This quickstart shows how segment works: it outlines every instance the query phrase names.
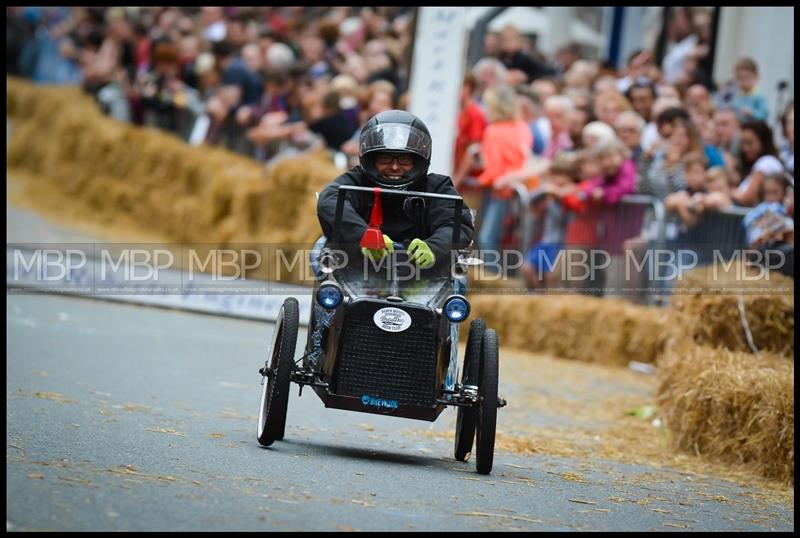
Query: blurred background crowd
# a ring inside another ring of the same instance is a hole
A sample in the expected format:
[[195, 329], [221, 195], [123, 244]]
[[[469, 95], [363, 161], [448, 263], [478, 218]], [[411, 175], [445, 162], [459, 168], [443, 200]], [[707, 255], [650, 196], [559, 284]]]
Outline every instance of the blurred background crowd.
[[[712, 14], [711, 8], [672, 8], [664, 27], [666, 48], [658, 53], [645, 47], [628, 54], [621, 69], [587, 54], [579, 42], [568, 43], [549, 56], [537, 50], [536, 39], [511, 23], [484, 34], [480, 58], [469, 66], [462, 85], [452, 176], [457, 187], [479, 207], [480, 229], [476, 240], [481, 248], [520, 247], [520, 222], [527, 222], [523, 275], [532, 289], [552, 285], [553, 261], [560, 250], [576, 246], [614, 250], [644, 248], [657, 239], [652, 211], [621, 203], [637, 193], [659, 201], [667, 211], [666, 240], [679, 241], [693, 235], [709, 245], [722, 240], [723, 227], [711, 225], [710, 214], [733, 214], [749, 248], [777, 248], [793, 257], [793, 203], [794, 101], [774, 108], [760, 87], [761, 67], [752, 57], [740, 57], [725, 81], [714, 81], [710, 67]], [[8, 7], [7, 12], [7, 73], [49, 84], [80, 84], [109, 115], [119, 120], [170, 131], [192, 144], [216, 144], [265, 162], [312, 149], [327, 148], [341, 169], [357, 164], [359, 127], [372, 115], [391, 108], [408, 109], [416, 7]]]

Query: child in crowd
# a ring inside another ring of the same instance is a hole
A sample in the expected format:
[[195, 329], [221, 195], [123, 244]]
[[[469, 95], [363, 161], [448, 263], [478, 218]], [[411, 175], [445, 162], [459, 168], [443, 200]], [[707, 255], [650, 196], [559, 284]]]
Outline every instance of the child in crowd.
[[568, 224], [565, 241], [566, 244], [594, 248], [600, 245], [610, 251], [620, 250], [623, 238], [617, 236], [620, 232], [625, 233], [637, 227], [620, 222], [628, 217], [624, 211], [618, 215], [613, 211], [604, 210], [617, 205], [623, 196], [634, 192], [636, 183], [636, 165], [631, 156], [630, 151], [618, 138], [600, 143], [593, 148], [581, 152], [581, 172], [583, 179], [572, 193], [562, 198], [564, 207], [576, 214], [576, 218]]
[[[609, 140], [602, 141], [595, 146], [582, 152], [581, 159], [581, 168], [584, 179], [579, 185], [577, 192], [570, 196], [569, 207], [577, 212], [581, 212], [588, 207], [599, 204], [610, 205], [616, 204], [626, 194], [633, 193], [635, 185], [636, 165], [630, 157], [630, 151], [617, 137]], [[592, 177], [586, 176], [592, 173]]]
[[735, 69], [736, 82], [738, 91], [735, 100], [735, 107], [742, 120], [747, 120], [751, 119], [768, 121], [768, 105], [766, 97], [757, 86], [759, 81], [758, 68], [756, 62], [749, 58], [745, 58], [737, 62]]
[[552, 273], [559, 253], [563, 247], [567, 214], [559, 198], [571, 193], [578, 175], [578, 161], [574, 153], [564, 152], [555, 156], [550, 164], [539, 192], [540, 196], [534, 196], [531, 201], [531, 210], [535, 216], [543, 221], [541, 238], [528, 252], [521, 270], [527, 284], [532, 290], [548, 286], [548, 275]]
[[716, 166], [711, 168], [706, 171], [706, 194], [702, 200], [702, 211], [709, 210], [719, 211], [731, 207], [733, 203], [731, 196], [731, 188], [732, 184], [731, 175], [725, 167]]
[[701, 152], [693, 152], [686, 155], [681, 161], [683, 172], [684, 185], [682, 189], [667, 195], [664, 201], [666, 210], [677, 213], [684, 224], [690, 227], [696, 225], [699, 207], [701, 206], [703, 197], [707, 194], [706, 183], [706, 158]]
[[742, 58], [735, 64], [735, 86], [732, 91], [723, 93], [721, 100], [725, 102], [732, 102], [740, 121], [759, 120], [768, 120], [768, 105], [766, 97], [757, 86], [759, 81], [758, 67], [755, 61], [750, 58]]
[[743, 220], [742, 223], [746, 230], [748, 243], [752, 248], [789, 243], [793, 245], [793, 222], [785, 205], [789, 183], [785, 173], [767, 175], [763, 182], [762, 202], [748, 213]]

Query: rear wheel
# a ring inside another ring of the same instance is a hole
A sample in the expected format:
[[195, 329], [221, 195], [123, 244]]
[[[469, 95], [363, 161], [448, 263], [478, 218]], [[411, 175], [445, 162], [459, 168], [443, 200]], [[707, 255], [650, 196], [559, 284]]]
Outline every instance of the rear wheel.
[[258, 442], [264, 446], [269, 446], [276, 440], [282, 439], [284, 435], [290, 384], [290, 377], [293, 365], [299, 322], [299, 306], [297, 300], [290, 297], [285, 300], [279, 312], [274, 331], [270, 357], [263, 372], [267, 378], [263, 385], [259, 413], [257, 434]]
[[[478, 386], [480, 377], [481, 355], [481, 347], [484, 333], [486, 329], [485, 322], [479, 318], [471, 322], [466, 345], [466, 350], [462, 375], [462, 385], [469, 385]], [[457, 414], [454, 455], [456, 460], [464, 462], [468, 460], [473, 447], [478, 413], [476, 406], [470, 407], [458, 407]]]
[[476, 460], [477, 472], [481, 474], [489, 474], [492, 468], [495, 440], [498, 399], [499, 354], [497, 334], [493, 329], [487, 329], [483, 335], [481, 371], [479, 390], [480, 400], [478, 408], [476, 451]]

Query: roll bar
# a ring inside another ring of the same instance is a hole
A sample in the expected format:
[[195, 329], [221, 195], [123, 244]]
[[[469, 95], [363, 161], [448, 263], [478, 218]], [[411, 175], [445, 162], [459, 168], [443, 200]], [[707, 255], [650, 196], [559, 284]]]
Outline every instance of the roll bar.
[[[452, 249], [456, 250], [460, 239], [462, 219], [463, 198], [455, 195], [451, 195], [401, 190], [381, 189], [381, 195], [413, 197], [417, 197], [433, 199], [450, 200], [455, 201], [454, 222], [452, 238]], [[339, 244], [340, 238], [340, 231], [345, 199], [349, 191], [374, 193], [374, 188], [345, 185], [340, 185], [338, 189], [336, 209], [334, 224], [334, 241]]]

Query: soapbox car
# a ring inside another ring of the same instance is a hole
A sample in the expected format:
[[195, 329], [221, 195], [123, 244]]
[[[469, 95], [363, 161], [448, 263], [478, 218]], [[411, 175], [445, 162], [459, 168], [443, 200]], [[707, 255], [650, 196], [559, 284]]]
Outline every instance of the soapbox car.
[[[493, 464], [497, 410], [506, 403], [498, 397], [499, 353], [497, 334], [480, 319], [471, 321], [459, 384], [457, 344], [460, 325], [468, 319], [471, 307], [464, 294], [468, 266], [482, 262], [468, 257], [469, 250], [455, 250], [460, 235], [463, 201], [457, 196], [406, 191], [383, 191], [380, 195], [422, 198], [429, 203], [447, 201], [454, 205], [453, 259], [441, 268], [415, 278], [402, 279], [398, 268], [411, 266], [399, 243], [383, 265], [373, 263], [341, 264], [341, 253], [326, 247], [321, 249], [318, 259], [322, 275], [315, 281], [305, 354], [294, 360], [299, 321], [298, 301], [288, 297], [279, 311], [266, 364], [260, 371], [262, 390], [257, 429], [258, 442], [265, 447], [284, 437], [290, 382], [310, 386], [326, 407], [421, 420], [434, 421], [447, 406], [457, 407], [454, 455], [458, 461], [467, 461], [475, 443], [477, 473], [489, 474]], [[365, 187], [343, 186], [339, 188], [334, 231], [340, 223], [344, 199], [350, 191], [374, 191]]]

